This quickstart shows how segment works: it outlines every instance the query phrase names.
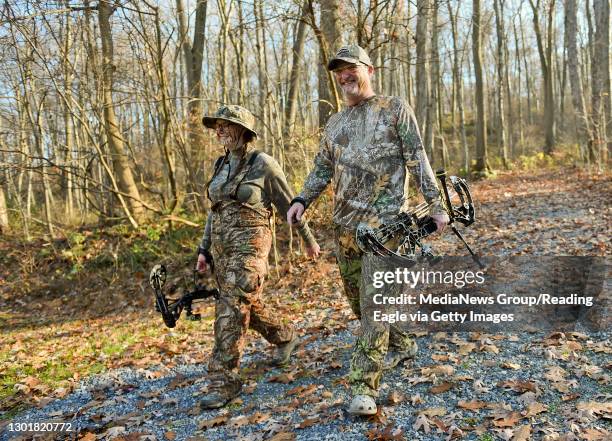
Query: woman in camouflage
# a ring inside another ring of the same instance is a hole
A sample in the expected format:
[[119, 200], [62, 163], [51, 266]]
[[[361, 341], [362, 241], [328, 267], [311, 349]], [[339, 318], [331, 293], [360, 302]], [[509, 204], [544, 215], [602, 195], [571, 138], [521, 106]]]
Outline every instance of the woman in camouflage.
[[[208, 196], [212, 205], [198, 252], [197, 270], [204, 271], [214, 264], [214, 274], [221, 294], [216, 302], [214, 331], [215, 339], [213, 354], [208, 367], [211, 382], [208, 394], [200, 404], [205, 409], [222, 407], [239, 394], [242, 386], [238, 370], [245, 334], [248, 328], [256, 330], [269, 342], [277, 346], [274, 365], [286, 364], [298, 341], [292, 326], [285, 323], [262, 304], [263, 281], [267, 273], [267, 264], [271, 243], [270, 219], [273, 205], [284, 217], [289, 209], [292, 195], [283, 172], [276, 160], [267, 154], [254, 151], [250, 147], [257, 134], [254, 129], [254, 117], [247, 109], [234, 105], [220, 106], [215, 115], [202, 118], [206, 128], [215, 129], [218, 140], [224, 146], [225, 154], [216, 161], [212, 178], [208, 184]], [[305, 242], [307, 254], [311, 257], [318, 256], [319, 247], [305, 222], [298, 225], [298, 232]]]

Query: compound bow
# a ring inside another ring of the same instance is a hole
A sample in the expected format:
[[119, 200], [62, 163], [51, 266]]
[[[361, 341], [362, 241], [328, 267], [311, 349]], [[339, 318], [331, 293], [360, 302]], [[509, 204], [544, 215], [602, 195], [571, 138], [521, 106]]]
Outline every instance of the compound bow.
[[[358, 246], [365, 252], [369, 252], [381, 256], [392, 256], [404, 258], [414, 261], [417, 247], [421, 248], [421, 254], [428, 259], [435, 259], [431, 247], [422, 243], [422, 239], [436, 231], [437, 227], [433, 219], [427, 214], [431, 205], [427, 203], [422, 203], [409, 212], [403, 212], [398, 215], [395, 221], [383, 224], [376, 228], [362, 224], [357, 228], [356, 237]], [[468, 227], [475, 222], [475, 209], [468, 185], [465, 179], [455, 176], [450, 176], [450, 182], [454, 191], [453, 195], [458, 198], [459, 205], [452, 205], [451, 198], [447, 185], [446, 172], [439, 169], [436, 174], [442, 185], [445, 201], [444, 205], [449, 218], [449, 226], [454, 233], [463, 243], [476, 263], [482, 268], [485, 268], [456, 227], [456, 222]], [[392, 239], [399, 239], [399, 244], [395, 252], [384, 245]]]
[[156, 310], [161, 313], [164, 322], [167, 327], [171, 328], [175, 327], [177, 321], [180, 317], [181, 313], [185, 308], [187, 320], [200, 320], [200, 314], [193, 314], [192, 305], [194, 300], [205, 299], [211, 297], [218, 298], [219, 293], [216, 288], [211, 289], [201, 284], [197, 283], [197, 271], [194, 269], [194, 283], [195, 289], [191, 291], [187, 291], [177, 300], [173, 301], [169, 301], [165, 295], [163, 290], [167, 277], [167, 272], [164, 265], [159, 264], [154, 266], [150, 273], [149, 282], [155, 293], [156, 299]]

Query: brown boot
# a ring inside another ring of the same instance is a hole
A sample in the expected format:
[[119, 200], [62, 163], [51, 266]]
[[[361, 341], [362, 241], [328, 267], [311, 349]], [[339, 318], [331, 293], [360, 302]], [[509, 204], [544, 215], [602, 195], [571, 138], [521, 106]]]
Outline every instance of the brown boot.
[[271, 362], [273, 366], [282, 366], [286, 365], [289, 361], [292, 353], [296, 347], [300, 342], [299, 336], [295, 336], [288, 342], [277, 346], [275, 354]]
[[239, 382], [231, 381], [216, 381], [211, 383], [208, 394], [200, 401], [200, 406], [202, 410], [219, 408], [226, 405], [239, 395], [243, 385]]
[[401, 363], [409, 359], [413, 359], [416, 355], [418, 351], [418, 346], [415, 340], [411, 340], [409, 344], [407, 344], [402, 348], [400, 349], [396, 347], [390, 347], [385, 357], [384, 363], [383, 370], [389, 370], [394, 368]]

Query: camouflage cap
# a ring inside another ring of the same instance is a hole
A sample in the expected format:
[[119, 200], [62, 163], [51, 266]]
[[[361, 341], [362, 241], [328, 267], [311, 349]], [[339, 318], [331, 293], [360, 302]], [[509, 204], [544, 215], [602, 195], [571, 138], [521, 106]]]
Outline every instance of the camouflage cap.
[[245, 128], [251, 132], [257, 138], [257, 133], [254, 129], [255, 123], [255, 119], [252, 113], [245, 108], [237, 105], [223, 105], [218, 108], [214, 115], [210, 116], [204, 116], [202, 120], [204, 126], [208, 128], [214, 129], [216, 125], [216, 120], [222, 120], [237, 124]]
[[343, 46], [328, 63], [328, 70], [332, 71], [341, 66], [343, 63], [358, 64], [360, 63], [372, 67], [372, 63], [368, 55], [365, 50], [356, 44]]

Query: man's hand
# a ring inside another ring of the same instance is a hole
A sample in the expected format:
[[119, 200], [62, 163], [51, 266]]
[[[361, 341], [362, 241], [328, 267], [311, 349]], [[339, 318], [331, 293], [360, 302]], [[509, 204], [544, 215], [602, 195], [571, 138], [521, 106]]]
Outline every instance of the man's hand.
[[450, 219], [448, 215], [446, 214], [434, 214], [436, 215], [431, 215], [431, 217], [434, 221], [436, 224], [437, 228], [436, 232], [440, 232], [444, 231], [445, 227], [449, 223]]
[[318, 258], [320, 252], [320, 248], [319, 244], [315, 242], [314, 245], [306, 247], [306, 255], [314, 260]]
[[295, 202], [289, 209], [287, 213], [287, 222], [291, 225], [295, 225], [299, 223], [305, 210], [305, 208], [303, 204], [299, 202]]
[[207, 263], [206, 258], [203, 254], [199, 254], [196, 266], [196, 270], [201, 273], [207, 272], [209, 268], [208, 261]]

